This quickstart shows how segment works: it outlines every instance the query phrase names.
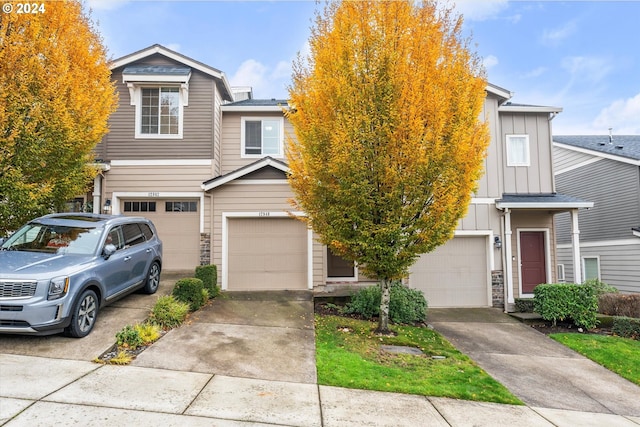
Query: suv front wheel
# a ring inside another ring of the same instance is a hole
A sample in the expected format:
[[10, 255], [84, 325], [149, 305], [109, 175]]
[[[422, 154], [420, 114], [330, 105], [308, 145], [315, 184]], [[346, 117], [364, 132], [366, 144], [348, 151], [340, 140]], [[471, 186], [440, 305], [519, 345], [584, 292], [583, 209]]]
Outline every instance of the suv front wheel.
[[76, 302], [72, 312], [71, 323], [65, 330], [65, 334], [72, 337], [79, 338], [87, 336], [91, 331], [96, 323], [99, 306], [97, 295], [93, 290], [87, 289], [82, 293], [80, 297]]

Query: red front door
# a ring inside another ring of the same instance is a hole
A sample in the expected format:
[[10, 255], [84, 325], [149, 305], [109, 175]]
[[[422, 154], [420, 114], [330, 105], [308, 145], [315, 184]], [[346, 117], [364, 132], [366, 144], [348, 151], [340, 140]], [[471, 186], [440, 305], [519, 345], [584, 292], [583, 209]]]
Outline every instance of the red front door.
[[533, 293], [533, 290], [538, 284], [547, 283], [546, 271], [547, 271], [546, 265], [544, 237], [545, 233], [541, 231], [524, 231], [520, 233], [520, 255], [521, 259], [522, 293]]

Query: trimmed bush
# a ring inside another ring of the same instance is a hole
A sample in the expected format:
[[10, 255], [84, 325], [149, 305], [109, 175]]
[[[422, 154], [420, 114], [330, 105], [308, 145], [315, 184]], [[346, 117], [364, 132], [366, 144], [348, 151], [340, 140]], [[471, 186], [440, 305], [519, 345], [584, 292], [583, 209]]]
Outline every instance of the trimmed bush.
[[530, 298], [516, 298], [515, 301], [515, 306], [517, 311], [520, 312], [526, 313], [530, 313], [534, 312], [534, 300]]
[[597, 279], [589, 279], [584, 282], [582, 286], [587, 286], [593, 288], [594, 292], [595, 292], [596, 296], [599, 296], [606, 293], [619, 293], [618, 289], [608, 284]]
[[195, 278], [202, 280], [204, 287], [208, 292], [210, 298], [214, 298], [219, 294], [219, 290], [217, 286], [217, 269], [216, 265], [206, 265], [202, 266], [197, 266], [195, 270]]
[[598, 305], [600, 313], [615, 316], [640, 318], [640, 294], [606, 293], [598, 296]]
[[541, 315], [543, 319], [551, 321], [555, 325], [558, 320], [563, 321], [568, 319], [572, 320], [574, 324], [588, 329], [593, 328], [597, 325], [597, 317], [598, 301], [593, 287], [573, 284], [543, 284], [537, 286], [534, 290], [534, 310]]
[[612, 331], [615, 335], [636, 340], [640, 340], [640, 319], [636, 318], [624, 317], [615, 317], [613, 323]]
[[159, 297], [153, 308], [150, 318], [153, 322], [166, 329], [176, 327], [183, 323], [190, 310], [189, 304], [179, 301], [171, 295]]
[[131, 325], [127, 325], [120, 331], [116, 333], [116, 340], [118, 347], [124, 347], [129, 349], [134, 350], [144, 345], [144, 341], [140, 335], [139, 330]]
[[177, 281], [171, 294], [179, 301], [189, 304], [191, 311], [196, 311], [205, 304], [206, 300], [203, 292], [204, 288], [203, 281], [197, 278], [185, 278]]
[[[409, 288], [398, 282], [394, 282], [391, 286], [390, 293], [389, 316], [390, 320], [394, 323], [409, 323], [421, 322], [425, 320], [427, 311], [427, 303], [422, 292], [418, 290]], [[360, 290], [352, 296], [350, 303], [346, 307], [345, 312], [358, 314], [367, 319], [370, 319], [380, 314], [381, 291], [380, 286], [374, 285]]]

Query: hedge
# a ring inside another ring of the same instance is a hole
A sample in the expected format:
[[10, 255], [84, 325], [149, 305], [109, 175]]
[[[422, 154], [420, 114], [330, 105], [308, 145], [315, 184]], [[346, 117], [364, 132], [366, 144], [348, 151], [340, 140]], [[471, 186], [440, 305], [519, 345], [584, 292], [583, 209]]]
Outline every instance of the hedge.
[[543, 284], [537, 286], [534, 290], [534, 310], [541, 315], [543, 319], [551, 321], [555, 325], [558, 320], [563, 321], [568, 319], [572, 320], [575, 325], [589, 329], [594, 328], [597, 324], [598, 301], [594, 287], [571, 284]]

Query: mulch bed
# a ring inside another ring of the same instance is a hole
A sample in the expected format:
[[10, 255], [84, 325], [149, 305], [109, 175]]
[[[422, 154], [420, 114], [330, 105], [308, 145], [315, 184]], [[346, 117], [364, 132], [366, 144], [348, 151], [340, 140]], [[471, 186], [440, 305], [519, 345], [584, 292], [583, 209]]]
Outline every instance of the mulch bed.
[[537, 320], [528, 324], [536, 330], [546, 335], [557, 333], [581, 333], [603, 335], [612, 335], [611, 327], [598, 327], [591, 329], [580, 328], [569, 322], [557, 322], [555, 326], [551, 321]]

